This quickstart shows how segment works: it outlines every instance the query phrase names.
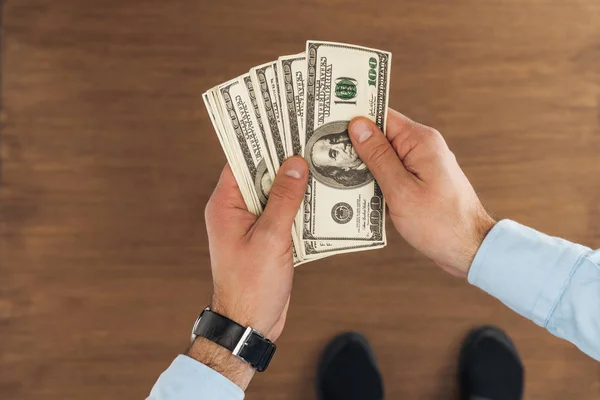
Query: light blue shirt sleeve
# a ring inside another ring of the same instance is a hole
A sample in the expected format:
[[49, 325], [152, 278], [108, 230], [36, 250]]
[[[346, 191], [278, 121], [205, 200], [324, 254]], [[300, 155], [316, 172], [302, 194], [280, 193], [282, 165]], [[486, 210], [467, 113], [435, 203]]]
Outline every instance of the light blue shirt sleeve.
[[501, 220], [487, 235], [473, 261], [468, 277], [469, 282], [497, 298], [513, 310], [547, 329], [553, 334], [571, 342], [594, 359], [600, 361], [600, 250], [594, 251], [586, 247], [558, 238], [549, 236], [510, 220]]
[[165, 371], [160, 376], [152, 389], [150, 394], [147, 400], [239, 400], [244, 399], [244, 392], [238, 386], [216, 371], [193, 359], [183, 355], [179, 355]]

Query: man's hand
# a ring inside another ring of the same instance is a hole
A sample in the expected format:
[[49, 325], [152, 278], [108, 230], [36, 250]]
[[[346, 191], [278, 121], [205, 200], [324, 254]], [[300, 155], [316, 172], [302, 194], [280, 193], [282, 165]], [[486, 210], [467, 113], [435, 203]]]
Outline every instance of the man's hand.
[[[292, 285], [293, 265], [291, 234], [293, 221], [305, 193], [308, 176], [308, 166], [302, 157], [291, 157], [281, 167], [273, 184], [267, 206], [261, 216], [257, 217], [248, 211], [229, 165], [225, 167], [215, 190], [205, 209], [214, 287], [211, 309], [244, 326], [251, 326], [274, 342], [280, 336], [285, 322]], [[247, 385], [253, 373], [249, 367], [214, 344], [201, 339], [190, 350], [189, 355], [216, 369], [244, 389]]]
[[379, 183], [385, 197], [390, 216], [396, 228], [408, 243], [432, 259], [446, 271], [458, 276], [466, 276], [476, 253], [486, 235], [495, 223], [485, 210], [472, 187], [440, 133], [436, 130], [417, 123], [390, 108], [388, 113], [387, 138], [371, 120], [360, 117], [353, 120], [349, 126], [350, 137], [357, 152]]

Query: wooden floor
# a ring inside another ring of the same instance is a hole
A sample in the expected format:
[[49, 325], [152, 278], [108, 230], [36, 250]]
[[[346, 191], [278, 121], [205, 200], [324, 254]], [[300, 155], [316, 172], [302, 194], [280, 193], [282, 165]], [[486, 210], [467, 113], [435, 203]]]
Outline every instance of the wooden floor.
[[[211, 276], [203, 209], [225, 161], [200, 97], [204, 90], [278, 56], [302, 51], [306, 39], [341, 41], [386, 49], [393, 53], [391, 106], [442, 132], [489, 209], [538, 229], [595, 247], [600, 247], [600, 4], [597, 0], [381, 1], [332, 0], [286, 1], [101, 0], [97, 1], [5, 0], [3, 13], [1, 117], [0, 250], [0, 399], [132, 399], [146, 396], [158, 375], [187, 344], [192, 321], [210, 299]], [[314, 365], [321, 349], [339, 330], [360, 330], [370, 338], [380, 358], [388, 399], [452, 399], [457, 348], [465, 332], [476, 324], [500, 324], [515, 340], [526, 366], [526, 399], [598, 399], [600, 395], [600, 365], [468, 284], [446, 275], [407, 245], [389, 226], [389, 246], [383, 250], [336, 257], [302, 266], [296, 272], [292, 302], [287, 325], [271, 369], [255, 378], [248, 391], [248, 399], [313, 399]]]

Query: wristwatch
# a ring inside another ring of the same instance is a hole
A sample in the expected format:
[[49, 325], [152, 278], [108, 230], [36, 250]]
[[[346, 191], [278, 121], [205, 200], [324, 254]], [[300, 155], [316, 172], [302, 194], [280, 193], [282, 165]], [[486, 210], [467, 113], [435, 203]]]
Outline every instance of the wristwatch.
[[228, 318], [213, 311], [207, 306], [198, 317], [193, 327], [191, 337], [192, 344], [197, 337], [203, 337], [218, 344], [223, 347], [231, 351], [234, 356], [249, 364], [259, 372], [266, 370], [276, 350], [276, 345], [250, 326], [244, 327]]

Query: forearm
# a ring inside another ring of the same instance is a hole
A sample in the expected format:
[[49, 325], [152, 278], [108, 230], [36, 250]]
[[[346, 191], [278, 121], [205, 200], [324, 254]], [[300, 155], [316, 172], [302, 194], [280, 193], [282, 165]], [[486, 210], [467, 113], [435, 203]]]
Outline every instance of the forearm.
[[490, 232], [481, 246], [474, 260], [468, 277], [470, 282], [496, 297], [517, 312], [544, 327], [554, 334], [570, 341], [593, 358], [600, 360], [600, 269], [597, 264], [600, 254], [592, 252], [589, 248], [557, 238], [551, 237], [511, 221], [505, 220], [498, 223]]

